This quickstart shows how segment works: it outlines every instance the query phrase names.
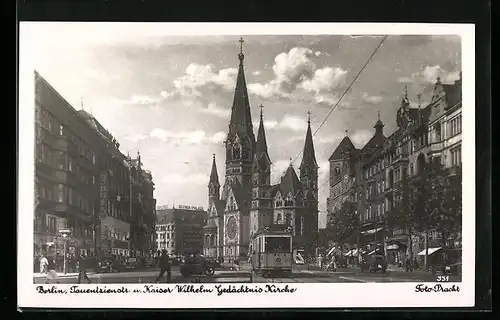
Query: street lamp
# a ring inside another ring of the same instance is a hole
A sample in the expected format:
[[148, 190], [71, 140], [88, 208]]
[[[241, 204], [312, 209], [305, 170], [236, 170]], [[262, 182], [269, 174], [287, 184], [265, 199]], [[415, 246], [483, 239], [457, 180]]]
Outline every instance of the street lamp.
[[71, 230], [67, 229], [60, 229], [59, 232], [61, 234], [63, 241], [64, 246], [63, 251], [63, 271], [65, 275], [66, 273], [66, 248], [67, 240], [71, 239], [70, 238]]

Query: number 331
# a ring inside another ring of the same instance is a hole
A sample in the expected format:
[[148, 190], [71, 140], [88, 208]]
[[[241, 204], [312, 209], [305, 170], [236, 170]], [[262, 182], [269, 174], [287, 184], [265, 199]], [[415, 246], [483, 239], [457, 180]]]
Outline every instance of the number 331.
[[449, 276], [437, 276], [437, 282], [445, 282], [449, 281]]

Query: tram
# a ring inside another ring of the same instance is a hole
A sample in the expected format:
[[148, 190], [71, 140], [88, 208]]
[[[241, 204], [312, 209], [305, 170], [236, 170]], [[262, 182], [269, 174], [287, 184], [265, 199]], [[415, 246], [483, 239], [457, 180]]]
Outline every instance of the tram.
[[292, 271], [293, 260], [292, 243], [292, 235], [290, 230], [280, 231], [270, 231], [268, 227], [254, 235], [251, 241], [251, 256], [252, 270], [257, 273], [260, 273], [264, 276], [269, 276], [276, 273], [287, 273]]

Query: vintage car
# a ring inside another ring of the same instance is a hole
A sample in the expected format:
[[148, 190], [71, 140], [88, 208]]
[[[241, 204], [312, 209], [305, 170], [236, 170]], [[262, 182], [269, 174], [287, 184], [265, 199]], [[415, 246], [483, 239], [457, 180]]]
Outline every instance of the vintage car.
[[138, 258], [134, 257], [130, 257], [126, 259], [124, 264], [126, 269], [135, 269], [139, 266], [139, 262]]
[[123, 272], [125, 268], [122, 262], [119, 260], [115, 258], [111, 257], [103, 257], [98, 263], [98, 272], [100, 273]]
[[363, 261], [360, 266], [361, 266], [361, 271], [364, 272], [366, 271], [373, 272], [381, 271], [384, 274], [387, 268], [387, 262], [385, 256], [379, 252], [371, 252], [363, 257]]
[[212, 276], [217, 268], [220, 268], [221, 264], [214, 259], [206, 258], [200, 255], [192, 255], [190, 256], [186, 256], [184, 260], [180, 263], [180, 272], [183, 277], [188, 277], [192, 275], [203, 275]]

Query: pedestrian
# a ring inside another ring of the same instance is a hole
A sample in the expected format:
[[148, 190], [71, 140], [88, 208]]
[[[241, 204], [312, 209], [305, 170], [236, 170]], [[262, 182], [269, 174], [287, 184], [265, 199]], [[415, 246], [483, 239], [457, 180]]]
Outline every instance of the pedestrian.
[[88, 276], [86, 272], [88, 261], [85, 256], [79, 255], [78, 258], [79, 271], [78, 278], [78, 282], [76, 283], [80, 284], [82, 279], [83, 278], [87, 280], [90, 285], [91, 281]]
[[414, 264], [415, 270], [418, 270], [419, 268], [419, 266], [417, 258], [415, 256], [414, 260]]
[[154, 282], [159, 283], [159, 280], [163, 277], [165, 272], [167, 272], [167, 283], [171, 283], [171, 265], [169, 256], [166, 250], [163, 250], [162, 254], [160, 258], [160, 272], [158, 276]]
[[45, 282], [46, 284], [51, 283], [59, 283], [57, 280], [58, 278], [56, 270], [56, 263], [53, 257], [48, 257], [47, 260], [47, 274]]
[[40, 273], [42, 274], [46, 274], [48, 270], [47, 268], [48, 264], [48, 261], [44, 254], [42, 253], [40, 256]]

